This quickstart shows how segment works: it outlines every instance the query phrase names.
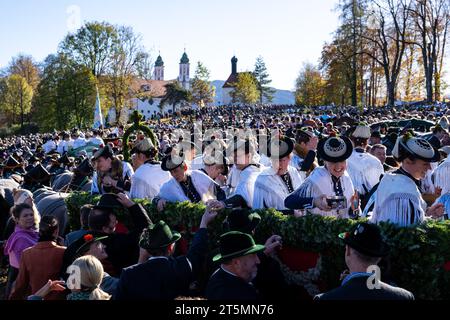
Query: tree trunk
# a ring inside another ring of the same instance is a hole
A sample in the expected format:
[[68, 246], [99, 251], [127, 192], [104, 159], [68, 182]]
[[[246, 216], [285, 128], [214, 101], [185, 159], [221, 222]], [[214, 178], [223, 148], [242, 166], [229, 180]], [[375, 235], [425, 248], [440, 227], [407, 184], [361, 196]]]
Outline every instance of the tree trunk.
[[387, 81], [387, 96], [388, 100], [387, 102], [388, 106], [393, 107], [395, 106], [395, 84], [393, 81], [389, 81], [388, 83]]
[[23, 129], [24, 120], [24, 116], [23, 99], [23, 89], [21, 89], [20, 96], [20, 103], [21, 119], [21, 132]]

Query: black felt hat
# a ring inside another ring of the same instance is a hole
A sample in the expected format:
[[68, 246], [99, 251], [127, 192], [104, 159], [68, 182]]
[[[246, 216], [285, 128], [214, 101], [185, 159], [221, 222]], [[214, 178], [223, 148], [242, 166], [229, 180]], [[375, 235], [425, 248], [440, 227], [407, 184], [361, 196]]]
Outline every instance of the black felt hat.
[[29, 171], [25, 174], [25, 176], [33, 181], [38, 182], [42, 182], [47, 180], [51, 178], [52, 174], [50, 174], [40, 163], [35, 166]]
[[381, 234], [380, 229], [377, 225], [369, 223], [359, 223], [349, 232], [339, 234], [339, 238], [343, 239], [344, 243], [345, 243], [352, 248], [365, 255], [373, 257], [382, 257], [386, 256], [389, 252], [389, 247], [383, 240]]
[[121, 208], [123, 207], [121, 203], [117, 200], [117, 195], [115, 194], [110, 193], [106, 193], [102, 195], [97, 204], [93, 206], [93, 209], [106, 209], [110, 210], [116, 208]]
[[326, 161], [335, 163], [344, 161], [349, 158], [353, 151], [353, 147], [351, 141], [346, 137], [329, 137], [320, 140], [318, 144], [317, 150], [319, 157]]
[[184, 164], [184, 157], [183, 155], [179, 156], [176, 156], [171, 154], [164, 157], [161, 162], [161, 167], [163, 171], [170, 171], [175, 169], [179, 167], [183, 164]]
[[252, 233], [260, 222], [261, 218], [259, 214], [252, 212], [248, 210], [240, 209], [235, 209], [229, 213], [225, 221], [224, 222], [225, 226], [228, 231], [238, 231], [248, 233]]
[[69, 158], [66, 152], [65, 154], [56, 161], [60, 164], [62, 164], [67, 165], [72, 164], [74, 163], [74, 159], [70, 157]]
[[84, 235], [70, 244], [67, 248], [64, 253], [64, 259], [67, 263], [71, 264], [77, 258], [84, 255], [89, 249], [91, 244], [95, 242], [103, 240], [108, 238], [108, 236], [98, 236], [93, 233], [89, 232]]
[[294, 140], [288, 137], [284, 136], [283, 137], [271, 139], [269, 142], [268, 147], [268, 156], [274, 159], [281, 159], [289, 155], [293, 151], [295, 142], [294, 144]]
[[108, 158], [112, 158], [114, 155], [114, 153], [112, 149], [109, 145], [104, 146], [106, 147], [101, 148], [95, 152], [92, 158], [94, 160], [96, 160], [101, 157]]
[[4, 167], [8, 169], [13, 169], [19, 167], [21, 164], [12, 156], [10, 156], [4, 163]]
[[85, 176], [89, 175], [93, 172], [93, 168], [90, 160], [86, 158], [77, 166], [75, 170], [78, 174], [85, 175]]

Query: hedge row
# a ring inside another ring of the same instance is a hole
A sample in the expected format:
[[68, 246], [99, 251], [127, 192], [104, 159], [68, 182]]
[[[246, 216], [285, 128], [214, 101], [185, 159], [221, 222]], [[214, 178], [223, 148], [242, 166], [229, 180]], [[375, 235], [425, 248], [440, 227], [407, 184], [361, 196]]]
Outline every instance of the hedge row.
[[[450, 271], [446, 271], [444, 267], [446, 262], [450, 261], [450, 221], [443, 222], [428, 222], [415, 228], [396, 228], [393, 224], [384, 223], [380, 225], [382, 232], [391, 248], [390, 256], [382, 262], [381, 268], [383, 279], [390, 279], [400, 286], [412, 291], [418, 299], [450, 299]], [[255, 236], [256, 240], [262, 244], [271, 234], [280, 234], [283, 239], [283, 246], [309, 252], [315, 252], [320, 254], [320, 277], [321, 289], [330, 289], [339, 285], [339, 276], [345, 268], [344, 253], [344, 245], [337, 236], [339, 233], [347, 231], [358, 221], [313, 215], [298, 218], [291, 216], [286, 216], [275, 210], [270, 209], [258, 211], [262, 219]], [[168, 205], [163, 213], [159, 213], [151, 203], [145, 200], [135, 200], [144, 206], [153, 222], [163, 219], [170, 225], [181, 232], [188, 241], [192, 238], [192, 232], [199, 224], [205, 205], [186, 202]], [[71, 227], [74, 231], [79, 228], [79, 209], [83, 204], [94, 203], [98, 202], [98, 196], [93, 197], [87, 193], [74, 193], [66, 199], [71, 222]], [[223, 232], [222, 223], [226, 216], [226, 212], [219, 215], [210, 228], [211, 246], [217, 245], [218, 236]], [[301, 277], [307, 273], [289, 271], [283, 266], [286, 271], [286, 279]], [[130, 223], [126, 213], [122, 210], [118, 210], [117, 215], [126, 225]]]

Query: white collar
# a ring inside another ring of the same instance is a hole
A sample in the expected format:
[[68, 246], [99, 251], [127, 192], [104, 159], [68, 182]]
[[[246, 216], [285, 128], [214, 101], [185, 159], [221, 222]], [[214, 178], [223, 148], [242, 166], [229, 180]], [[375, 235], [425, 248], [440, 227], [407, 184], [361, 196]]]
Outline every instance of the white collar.
[[164, 256], [153, 256], [149, 258], [148, 261], [154, 260], [157, 259], [164, 259], [168, 260], [168, 257]]
[[237, 275], [225, 269], [226, 268], [222, 265], [221, 264], [221, 269], [227, 273], [233, 276], [238, 277]]

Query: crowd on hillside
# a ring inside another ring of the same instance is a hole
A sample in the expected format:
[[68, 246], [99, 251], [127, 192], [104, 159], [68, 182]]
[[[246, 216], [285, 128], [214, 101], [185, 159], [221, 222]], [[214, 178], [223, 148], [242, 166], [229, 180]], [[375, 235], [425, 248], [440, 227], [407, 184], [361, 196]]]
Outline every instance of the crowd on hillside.
[[[155, 133], [150, 137], [142, 131], [133, 132], [125, 142], [123, 138], [126, 130], [131, 124], [88, 130], [74, 130], [0, 138], [0, 224], [4, 256], [3, 264], [9, 268], [5, 299], [22, 300], [109, 300], [170, 300], [182, 296], [198, 296], [214, 300], [301, 299], [303, 288], [294, 288], [285, 280], [276, 256], [284, 240], [276, 233], [261, 244], [255, 243], [254, 235], [262, 218], [252, 210], [270, 208], [300, 218], [310, 214], [346, 219], [367, 218], [346, 233], [338, 235], [345, 246], [346, 269], [342, 274], [342, 286], [315, 296], [316, 300], [367, 299], [414, 299], [414, 294], [387, 281], [375, 289], [368, 288], [369, 268], [389, 255], [389, 247], [378, 226], [379, 222], [390, 222], [398, 227], [414, 227], [429, 220], [442, 221], [448, 219], [450, 211], [450, 138], [449, 131], [450, 109], [444, 104], [429, 106], [415, 105], [392, 108], [323, 107], [315, 108], [281, 105], [226, 106], [181, 111], [168, 118], [149, 119], [143, 123]], [[176, 246], [182, 235], [164, 221], [152, 221], [143, 206], [133, 199], [148, 199], [163, 213], [167, 204], [186, 201], [206, 204], [206, 209], [187, 253], [181, 256]], [[102, 195], [96, 205], [85, 205], [80, 208], [80, 230], [70, 230], [65, 198], [76, 190]], [[218, 246], [212, 252], [207, 230], [218, 214], [224, 210], [228, 212]], [[115, 208], [125, 208], [132, 223], [126, 225], [116, 217]], [[130, 158], [126, 160], [125, 143], [129, 149]]]

